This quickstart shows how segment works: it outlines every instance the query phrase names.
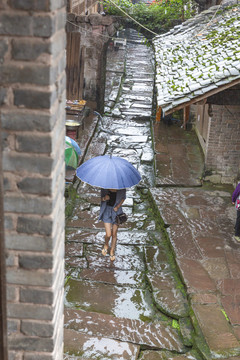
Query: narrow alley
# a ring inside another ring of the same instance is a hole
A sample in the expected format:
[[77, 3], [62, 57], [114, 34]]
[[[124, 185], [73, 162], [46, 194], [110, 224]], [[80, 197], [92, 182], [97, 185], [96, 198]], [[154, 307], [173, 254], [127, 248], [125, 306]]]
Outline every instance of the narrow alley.
[[125, 34], [128, 38], [126, 44], [116, 49], [108, 49], [106, 76], [105, 115], [99, 118], [99, 123], [84, 160], [106, 153], [127, 158], [141, 173], [142, 179], [138, 186], [127, 190], [127, 198], [123, 205], [129, 220], [119, 228], [115, 262], [111, 262], [109, 256], [103, 257], [101, 253], [104, 242], [104, 226], [98, 219], [100, 204], [100, 189], [79, 182], [77, 197], [73, 212], [66, 225], [65, 267], [66, 271], [65, 292], [65, 359], [79, 360], [136, 359], [151, 360], [180, 359], [227, 358], [240, 355], [240, 316], [235, 307], [236, 294], [231, 293], [231, 284], [239, 283], [239, 245], [233, 242], [234, 210], [231, 206], [230, 193], [232, 188], [202, 185], [203, 159], [195, 132], [185, 131], [177, 124], [172, 126], [154, 123], [152, 116], [154, 84], [154, 61], [152, 49], [145, 44], [143, 38], [134, 30], [128, 29]]

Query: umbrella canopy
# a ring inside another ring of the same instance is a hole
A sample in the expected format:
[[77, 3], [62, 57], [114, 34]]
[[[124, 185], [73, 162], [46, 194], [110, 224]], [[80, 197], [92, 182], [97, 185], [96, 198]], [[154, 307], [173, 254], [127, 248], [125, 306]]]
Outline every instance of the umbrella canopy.
[[133, 165], [123, 158], [119, 157], [105, 155], [95, 157], [87, 161], [77, 168], [76, 173], [77, 177], [83, 181], [93, 186], [99, 187], [107, 189], [123, 189], [131, 187], [137, 184], [141, 179], [140, 175]]
[[76, 169], [78, 165], [79, 159], [78, 155], [76, 151], [72, 145], [65, 141], [65, 161], [66, 167], [70, 167]]
[[65, 136], [65, 141], [67, 144], [72, 145], [72, 146], [75, 150], [78, 156], [80, 156], [81, 152], [80, 148], [76, 141], [71, 138], [67, 136]]

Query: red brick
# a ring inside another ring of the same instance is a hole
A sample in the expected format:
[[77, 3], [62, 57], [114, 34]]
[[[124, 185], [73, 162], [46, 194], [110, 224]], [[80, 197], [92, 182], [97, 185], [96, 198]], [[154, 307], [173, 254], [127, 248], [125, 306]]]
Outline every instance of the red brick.
[[222, 304], [229, 318], [232, 325], [240, 325], [240, 295], [233, 296], [229, 295], [222, 298]]
[[215, 237], [210, 236], [204, 237], [199, 236], [195, 239], [198, 244], [204, 256], [209, 257], [214, 257], [212, 258], [220, 257], [224, 257], [224, 246], [223, 239], [219, 237], [213, 238]]
[[172, 226], [168, 229], [170, 240], [175, 251], [176, 256], [178, 257], [182, 257], [197, 260], [202, 258], [202, 256], [198, 249], [193, 240], [192, 234], [188, 228], [186, 226], [182, 225], [175, 225], [177, 226]]
[[194, 294], [193, 296], [192, 294], [191, 301], [192, 303], [207, 304], [216, 304], [218, 303], [218, 299], [216, 295], [212, 294]]
[[224, 279], [220, 282], [220, 286], [219, 288], [223, 295], [232, 295], [232, 296], [236, 295], [240, 295], [240, 279]]
[[213, 357], [224, 352], [236, 351], [240, 349], [240, 345], [238, 341], [232, 332], [232, 330], [227, 320], [221, 310], [218, 304], [205, 305], [199, 304], [193, 304], [193, 309], [196, 316], [205, 339], [209, 347]]
[[215, 291], [216, 289], [215, 285], [212, 279], [211, 280], [208, 274], [200, 262], [196, 260], [186, 259], [178, 259], [177, 262], [187, 287], [188, 293], [202, 292], [211, 291]]

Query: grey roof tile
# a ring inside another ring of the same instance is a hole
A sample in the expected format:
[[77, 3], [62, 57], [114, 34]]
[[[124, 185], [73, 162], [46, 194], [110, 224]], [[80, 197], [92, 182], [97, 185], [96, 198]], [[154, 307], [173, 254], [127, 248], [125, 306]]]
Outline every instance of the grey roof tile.
[[240, 4], [230, 8], [222, 6], [215, 6], [199, 14], [195, 17], [176, 27], [166, 34], [155, 37], [153, 41], [154, 45], [157, 64], [157, 71], [156, 84], [158, 91], [158, 105], [162, 106], [163, 110], [172, 109], [176, 106], [205, 93], [221, 85], [226, 84], [240, 78], [240, 44], [239, 40], [240, 26]]
[[200, 89], [194, 92], [194, 95], [197, 96], [203, 95], [205, 92], [203, 88]]
[[199, 83], [194, 83], [193, 85], [193, 83], [189, 85], [189, 88], [191, 92], [195, 92], [193, 91], [197, 90], [201, 88], [201, 84]]
[[[220, 81], [219, 80], [216, 84], [217, 86], [221, 86], [224, 85], [229, 84], [229, 79], [227, 78], [225, 79], [224, 79]], [[239, 77], [235, 78], [237, 77], [231, 78], [231, 81], [239, 79], [240, 81], [240, 75]]]

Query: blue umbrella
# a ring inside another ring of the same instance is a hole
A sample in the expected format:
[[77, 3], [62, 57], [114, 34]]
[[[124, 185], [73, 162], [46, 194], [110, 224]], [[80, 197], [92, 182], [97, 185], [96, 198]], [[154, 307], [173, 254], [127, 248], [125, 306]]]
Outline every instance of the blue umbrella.
[[78, 178], [87, 183], [93, 186], [108, 189], [123, 189], [131, 187], [137, 184], [141, 179], [140, 175], [133, 165], [126, 160], [120, 157], [104, 155], [102, 156], [98, 156], [88, 160], [76, 169], [76, 174]]

